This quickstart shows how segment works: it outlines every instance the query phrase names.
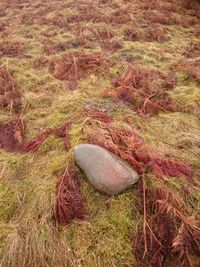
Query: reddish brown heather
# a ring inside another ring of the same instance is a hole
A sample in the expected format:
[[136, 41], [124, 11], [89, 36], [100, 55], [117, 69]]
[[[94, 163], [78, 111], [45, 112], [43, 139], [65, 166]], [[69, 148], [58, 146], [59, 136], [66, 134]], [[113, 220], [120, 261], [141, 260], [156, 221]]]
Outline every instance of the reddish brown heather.
[[94, 23], [103, 22], [109, 22], [109, 17], [103, 14], [103, 12], [99, 9], [97, 4], [91, 2], [83, 1], [79, 1], [76, 5], [77, 12], [75, 12], [70, 16], [67, 19], [68, 23], [76, 22], [80, 23], [78, 22], [90, 21]]
[[74, 167], [73, 168], [69, 168], [61, 177], [59, 177], [56, 187], [56, 200], [54, 210], [54, 216], [57, 222], [62, 225], [66, 225], [70, 223], [73, 219], [83, 219], [84, 217], [84, 213], [83, 200], [81, 196], [80, 187], [80, 185], [78, 179], [78, 173]]
[[154, 41], [162, 43], [169, 40], [169, 38], [167, 34], [167, 30], [164, 28], [157, 25], [151, 25], [147, 30], [144, 37], [144, 41], [147, 41], [154, 42]]
[[0, 32], [4, 31], [6, 25], [4, 23], [0, 22]]

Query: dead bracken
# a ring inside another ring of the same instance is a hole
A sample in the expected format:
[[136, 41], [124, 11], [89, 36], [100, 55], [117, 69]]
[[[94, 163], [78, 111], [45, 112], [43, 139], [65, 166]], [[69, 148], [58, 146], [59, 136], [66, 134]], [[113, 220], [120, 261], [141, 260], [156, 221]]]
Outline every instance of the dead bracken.
[[21, 95], [19, 91], [17, 90], [16, 85], [12, 76], [8, 69], [6, 67], [2, 66], [1, 68], [0, 66], [0, 108], [5, 109], [3, 108], [9, 107], [15, 113], [19, 113], [21, 109]]
[[57, 128], [48, 128], [44, 130], [36, 137], [31, 140], [27, 141], [25, 138], [25, 121], [19, 118], [15, 118], [17, 119], [9, 120], [11, 121], [0, 122], [0, 148], [1, 148], [8, 152], [14, 152], [16, 151], [25, 153], [37, 151], [48, 137], [52, 134], [56, 136], [64, 139], [64, 147], [67, 151], [70, 147], [70, 141], [68, 133], [69, 128], [72, 123], [71, 121], [68, 121], [64, 123], [61, 127]]
[[66, 225], [70, 223], [73, 219], [83, 219], [84, 217], [84, 213], [83, 200], [81, 196], [80, 188], [80, 184], [78, 180], [78, 173], [75, 167], [70, 167], [72, 168], [67, 169], [65, 173], [60, 177], [59, 176], [58, 181], [56, 187], [56, 200], [54, 210], [54, 215], [57, 222], [62, 225]]
[[136, 131], [117, 128], [107, 124], [103, 124], [101, 128], [94, 130], [89, 133], [89, 139], [92, 144], [99, 145], [109, 150], [120, 157], [129, 162], [130, 165], [141, 174], [143, 174], [149, 170], [154, 172], [157, 177], [162, 179], [164, 175], [175, 177], [173, 176], [186, 176], [190, 181], [192, 178], [192, 172], [190, 167], [182, 163], [178, 160], [174, 159], [169, 159], [165, 158], [165, 156], [158, 153], [148, 144], [141, 138], [138, 135]]
[[50, 63], [49, 69], [52, 74], [58, 79], [61, 80], [76, 81], [81, 79], [85, 77], [90, 73], [98, 70], [102, 70], [107, 67], [108, 67], [108, 63], [105, 57], [105, 56], [100, 53], [88, 54], [73, 53], [69, 53], [64, 55], [61, 59], [56, 60]]
[[12, 119], [12, 120], [5, 122], [0, 122], [0, 148], [5, 150], [7, 152], [19, 151], [24, 141], [25, 127], [25, 126], [22, 120], [20, 119]]
[[175, 108], [171, 99], [168, 93], [168, 89], [173, 89], [176, 85], [176, 79], [175, 74], [170, 74], [166, 76], [158, 71], [152, 70], [146, 70], [134, 65], [129, 64], [125, 69], [121, 76], [117, 79], [113, 81], [114, 88], [109, 91], [105, 91], [104, 96], [110, 96], [116, 101], [122, 101], [131, 104], [138, 113], [142, 116], [149, 114], [149, 115], [158, 113], [160, 111], [174, 111]]
[[23, 44], [19, 42], [11, 42], [5, 41], [7, 42], [1, 42], [0, 45], [0, 56], [15, 57], [19, 57], [23, 56], [24, 52], [24, 44]]
[[[138, 190], [141, 202], [137, 204], [141, 207], [141, 211], [144, 217], [143, 225], [136, 235], [133, 240], [134, 251], [138, 264], [150, 264], [150, 266], [165, 266], [170, 256], [175, 265], [180, 263], [184, 266], [193, 266], [191, 265], [194, 249], [196, 252], [196, 256], [198, 257], [200, 241], [200, 229], [197, 223], [193, 217], [191, 217], [184, 202], [166, 188], [164, 187], [159, 187], [151, 189], [147, 189], [144, 180], [142, 185]], [[176, 260], [176, 255], [179, 255], [179, 261]]]

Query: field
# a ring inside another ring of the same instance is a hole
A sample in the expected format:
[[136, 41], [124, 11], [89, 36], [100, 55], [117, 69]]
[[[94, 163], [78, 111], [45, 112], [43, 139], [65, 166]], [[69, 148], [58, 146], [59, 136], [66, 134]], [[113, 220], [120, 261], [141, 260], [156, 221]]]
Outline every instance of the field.
[[[200, 84], [200, 2], [192, 0], [44, 0], [0, 0], [0, 267], [127, 267], [131, 266], [172, 267], [200, 267]], [[110, 197], [99, 194], [86, 181], [80, 172], [76, 173], [73, 161], [73, 150], [76, 145], [82, 143], [94, 143], [104, 147], [126, 160], [139, 172], [141, 177], [139, 183], [121, 195]]]

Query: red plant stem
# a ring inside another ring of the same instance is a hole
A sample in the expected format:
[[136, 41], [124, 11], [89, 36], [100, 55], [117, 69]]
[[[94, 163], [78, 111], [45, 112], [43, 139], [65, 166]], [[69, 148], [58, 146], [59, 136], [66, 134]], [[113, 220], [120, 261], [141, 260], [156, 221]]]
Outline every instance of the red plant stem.
[[143, 221], [143, 225], [144, 241], [144, 245], [145, 247], [144, 249], [143, 260], [145, 256], [148, 251], [147, 246], [146, 230], [146, 220], [147, 222], [146, 215], [146, 185], [145, 181], [144, 176], [142, 176], [143, 186], [143, 219], [144, 217]]

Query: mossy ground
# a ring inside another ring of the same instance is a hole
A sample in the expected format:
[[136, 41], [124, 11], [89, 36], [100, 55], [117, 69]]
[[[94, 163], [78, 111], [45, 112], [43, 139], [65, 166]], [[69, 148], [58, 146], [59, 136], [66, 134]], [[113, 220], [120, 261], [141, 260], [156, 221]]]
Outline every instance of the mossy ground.
[[[68, 152], [64, 151], [62, 140], [53, 136], [48, 138], [38, 152], [25, 154], [17, 153], [8, 154], [1, 149], [0, 154], [0, 266], [5, 267], [83, 266], [116, 267], [135, 266], [130, 237], [136, 233], [142, 219], [139, 214], [135, 205], [136, 196], [133, 189], [124, 194], [110, 198], [100, 195], [83, 180], [81, 186], [87, 213], [85, 221], [76, 221], [64, 228], [59, 228], [52, 223], [51, 218], [55, 195], [56, 174], [61, 174], [72, 157], [74, 146], [87, 140], [82, 131], [83, 123], [86, 117], [81, 111], [83, 107], [95, 108], [105, 111], [112, 117], [116, 125], [125, 127], [136, 126], [140, 129], [140, 135], [160, 152], [170, 152], [186, 163], [192, 166], [196, 183], [186, 201], [195, 214], [200, 207], [200, 163], [199, 159], [200, 151], [200, 126], [199, 115], [200, 88], [198, 83], [182, 70], [177, 71], [178, 82], [176, 88], [169, 93], [179, 107], [179, 112], [163, 112], [146, 120], [140, 117], [128, 106], [122, 103], [116, 103], [108, 98], [103, 98], [103, 92], [112, 88], [111, 81], [119, 75], [128, 60], [142, 67], [155, 69], [167, 73], [174, 63], [187, 60], [182, 53], [191, 42], [200, 42], [195, 33], [198, 29], [200, 20], [191, 26], [184, 27], [178, 23], [166, 25], [158, 24], [166, 29], [169, 40], [164, 42], [130, 41], [124, 40], [123, 33], [127, 25], [134, 26], [137, 21], [137, 28], [143, 31], [149, 22], [142, 19], [143, 5], [144, 1], [124, 1], [120, 0], [106, 1], [43, 1], [37, 1], [0, 1], [0, 23], [5, 24], [5, 28], [0, 32], [1, 42], [13, 43], [17, 41], [23, 45], [23, 54], [17, 57], [1, 54], [0, 59], [0, 64], [6, 66], [12, 72], [18, 88], [23, 96], [23, 117], [27, 122], [27, 138], [37, 135], [38, 129], [46, 127], [57, 127], [69, 118], [76, 117], [76, 123], [70, 128], [71, 148]], [[34, 68], [34, 62], [41, 58], [50, 61], [60, 57], [69, 51], [76, 51], [90, 53], [101, 51], [101, 42], [91, 33], [90, 28], [112, 30], [114, 34], [113, 38], [121, 42], [122, 47], [113, 52], [104, 51], [110, 63], [110, 67], [100, 72], [93, 73], [84, 79], [80, 80], [75, 91], [70, 91], [65, 81], [58, 80], [49, 72], [48, 65], [39, 65]], [[102, 17], [112, 17], [116, 10], [129, 6], [123, 15], [128, 19], [127, 23], [112, 24], [108, 25], [103, 19], [85, 19], [80, 22], [86, 38], [92, 38], [93, 48], [76, 47], [46, 55], [43, 48], [44, 41], [52, 41], [57, 44], [77, 38], [77, 21], [67, 22], [68, 17], [79, 13], [79, 4], [88, 8], [91, 13], [97, 9], [102, 13]], [[190, 186], [184, 179], [166, 177], [164, 183], [177, 194], [181, 194], [182, 188]], [[171, 5], [180, 8], [180, 15], [183, 20], [187, 9], [182, 9], [183, 1], [172, 1]], [[5, 120], [11, 117], [10, 110], [0, 110], [0, 120]], [[165, 10], [166, 1], [159, 0], [152, 8], [156, 11], [157, 5]], [[150, 174], [146, 180], [152, 186], [156, 183]], [[187, 10], [187, 19], [194, 18], [191, 12]], [[176, 144], [181, 143], [190, 144], [179, 148]], [[129, 118], [130, 124], [124, 121], [125, 116]], [[177, 15], [178, 11], [173, 13]]]

